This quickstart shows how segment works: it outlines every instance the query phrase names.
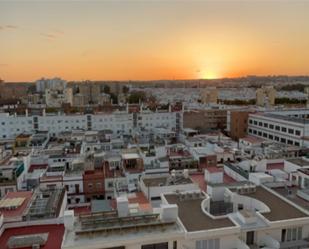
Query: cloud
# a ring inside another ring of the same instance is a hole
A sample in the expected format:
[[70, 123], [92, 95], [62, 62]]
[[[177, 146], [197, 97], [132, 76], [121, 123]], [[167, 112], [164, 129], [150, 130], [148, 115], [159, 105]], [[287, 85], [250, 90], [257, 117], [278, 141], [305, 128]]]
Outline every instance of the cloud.
[[52, 30], [52, 32], [50, 33], [52, 33], [59, 36], [64, 35], [64, 32], [60, 30], [54, 29], [56, 30]]
[[40, 36], [49, 40], [49, 41], [54, 40], [62, 36], [63, 34], [64, 36], [64, 32], [59, 30], [51, 30], [53, 31], [43, 32], [39, 33]]
[[15, 25], [5, 25], [5, 28], [10, 29], [16, 29], [19, 27]]
[[0, 27], [0, 31], [3, 30], [11, 30], [18, 29], [18, 26], [14, 25], [8, 25], [10, 24], [6, 25], [1, 25]]
[[53, 39], [57, 37], [53, 34], [51, 33], [40, 33], [40, 36], [50, 39]]

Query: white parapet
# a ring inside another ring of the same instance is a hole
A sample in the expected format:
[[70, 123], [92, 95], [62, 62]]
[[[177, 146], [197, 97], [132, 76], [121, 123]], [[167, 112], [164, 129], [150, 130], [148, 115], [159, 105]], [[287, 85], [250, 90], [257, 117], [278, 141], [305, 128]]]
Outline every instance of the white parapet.
[[64, 224], [66, 229], [69, 230], [73, 230], [74, 226], [74, 210], [65, 210], [64, 215]]

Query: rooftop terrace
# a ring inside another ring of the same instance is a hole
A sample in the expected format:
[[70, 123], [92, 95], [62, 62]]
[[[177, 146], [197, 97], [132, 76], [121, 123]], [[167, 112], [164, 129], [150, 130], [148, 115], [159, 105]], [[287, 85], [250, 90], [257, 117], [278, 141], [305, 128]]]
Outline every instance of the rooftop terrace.
[[181, 221], [185, 227], [188, 232], [192, 232], [196, 231], [216, 229], [222, 228], [233, 227], [235, 226], [233, 222], [228, 218], [214, 219], [204, 213], [201, 208], [201, 203], [205, 197], [202, 197], [195, 199], [182, 200], [179, 195], [175, 194], [168, 194], [164, 196], [169, 204], [177, 204], [178, 206], [179, 217]]

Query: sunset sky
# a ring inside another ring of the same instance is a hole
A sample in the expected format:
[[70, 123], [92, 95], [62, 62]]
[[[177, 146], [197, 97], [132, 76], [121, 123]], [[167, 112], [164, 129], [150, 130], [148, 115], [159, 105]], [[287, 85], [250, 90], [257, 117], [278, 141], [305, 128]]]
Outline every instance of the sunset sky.
[[68, 80], [130, 80], [214, 78], [243, 76], [249, 74], [262, 75], [277, 74], [300, 75], [309, 75], [309, 1], [282, 1], [278, 0], [268, 1], [234, 1], [230, 0], [222, 1], [173, 1], [75, 1], [71, 0], [65, 1], [0, 1], [0, 77], [6, 81], [32, 81], [42, 77], [51, 77], [58, 76]]

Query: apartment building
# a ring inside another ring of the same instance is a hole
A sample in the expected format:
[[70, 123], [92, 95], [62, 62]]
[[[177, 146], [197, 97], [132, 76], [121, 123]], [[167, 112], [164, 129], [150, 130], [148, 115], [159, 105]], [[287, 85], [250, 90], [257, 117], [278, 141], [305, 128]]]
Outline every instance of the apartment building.
[[151, 130], [157, 127], [163, 127], [172, 131], [179, 131], [182, 127], [182, 112], [170, 112], [172, 111], [159, 112], [143, 111], [135, 114], [124, 111], [117, 111], [109, 113], [81, 114], [83, 113], [70, 114], [56, 113], [47, 113], [43, 110], [42, 115], [17, 115], [11, 115], [8, 113], [0, 113], [0, 138], [4, 139], [13, 138], [22, 133], [31, 133], [37, 131], [48, 131], [53, 137], [62, 132], [81, 129], [84, 130], [110, 130], [115, 134], [131, 134], [134, 128]]
[[203, 133], [213, 129], [222, 129], [226, 128], [227, 118], [227, 110], [215, 109], [207, 109], [205, 110], [197, 110], [185, 111], [183, 115], [183, 124], [184, 128], [189, 128], [198, 130]]
[[227, 114], [227, 118], [228, 122], [227, 126], [227, 130], [230, 136], [233, 140], [237, 140], [243, 138], [247, 135], [248, 122], [248, 118], [250, 111], [246, 110], [244, 111], [238, 110], [234, 110], [236, 111], [228, 111]]
[[248, 132], [249, 134], [277, 142], [290, 145], [298, 146], [309, 147], [309, 109], [304, 109], [302, 110], [295, 110], [279, 111], [260, 113], [249, 114], [248, 125]]

